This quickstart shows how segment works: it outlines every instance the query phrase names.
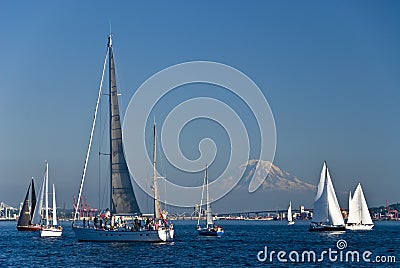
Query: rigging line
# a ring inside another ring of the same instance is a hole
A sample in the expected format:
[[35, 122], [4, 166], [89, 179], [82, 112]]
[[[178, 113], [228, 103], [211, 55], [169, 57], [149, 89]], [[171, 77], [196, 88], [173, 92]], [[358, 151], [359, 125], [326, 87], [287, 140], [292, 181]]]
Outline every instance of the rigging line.
[[201, 214], [202, 203], [204, 196], [204, 191], [206, 180], [206, 174], [205, 174], [203, 183], [202, 192], [200, 204], [199, 210], [198, 214], [199, 213], [198, 221], [197, 225], [199, 226]]
[[94, 131], [97, 115], [100, 100], [101, 96], [102, 88], [106, 66], [108, 56], [109, 52], [109, 48], [107, 46], [107, 50], [106, 55], [104, 61], [102, 75], [100, 84], [99, 89], [94, 116], [89, 142], [89, 145], [87, 151], [82, 178], [77, 202], [77, 206], [75, 210], [74, 215], [73, 223], [74, 223], [77, 217], [79, 207], [80, 203], [80, 199], [82, 194], [83, 186], [86, 174], [87, 167], [93, 138]]

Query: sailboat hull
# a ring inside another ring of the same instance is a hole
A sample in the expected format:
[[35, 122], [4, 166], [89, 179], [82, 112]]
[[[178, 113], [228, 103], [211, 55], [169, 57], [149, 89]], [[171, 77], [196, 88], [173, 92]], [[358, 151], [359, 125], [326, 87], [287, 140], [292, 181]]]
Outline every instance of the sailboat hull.
[[40, 231], [40, 236], [43, 237], [60, 237], [62, 234], [62, 228], [60, 227], [47, 227], [49, 228], [43, 227]]
[[355, 224], [351, 224], [353, 225], [346, 225], [346, 229], [349, 230], [373, 230], [371, 229], [375, 226], [373, 224], [371, 225]]
[[323, 232], [327, 231], [329, 232], [342, 231], [346, 231], [346, 227], [344, 225], [342, 226], [324, 225], [319, 225], [311, 224], [309, 230], [309, 231], [314, 232]]
[[76, 236], [79, 241], [96, 242], [164, 242], [173, 241], [174, 231], [173, 229], [167, 229], [163, 228], [158, 230], [145, 230], [141, 231], [121, 230], [109, 230], [89, 228], [85, 228], [81, 227], [73, 226], [73, 230]]
[[37, 231], [41, 230], [41, 226], [37, 225], [30, 225], [26, 226], [17, 226], [17, 230], [20, 231]]
[[292, 225], [296, 222], [293, 221], [290, 221], [289, 220], [288, 225]]

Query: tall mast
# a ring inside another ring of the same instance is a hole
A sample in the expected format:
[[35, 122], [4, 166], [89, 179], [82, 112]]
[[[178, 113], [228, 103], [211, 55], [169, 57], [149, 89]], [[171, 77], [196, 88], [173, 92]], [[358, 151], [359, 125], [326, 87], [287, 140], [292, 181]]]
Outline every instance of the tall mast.
[[209, 191], [208, 174], [208, 167], [206, 164], [206, 215], [207, 227], [214, 224], [212, 216], [211, 206], [209, 198]]
[[48, 173], [49, 175], [48, 167], [48, 163], [46, 160], [46, 166], [45, 183], [45, 205], [46, 211], [45, 209], [46, 222], [46, 226], [50, 225], [49, 224], [49, 220], [48, 207]]
[[112, 212], [113, 208], [113, 199], [112, 201], [113, 194], [112, 173], [113, 166], [112, 165], [112, 151], [113, 153], [112, 146], [112, 95], [111, 97], [112, 91], [112, 68], [111, 64], [113, 63], [112, 40], [112, 36], [110, 32], [108, 39], [109, 67], [109, 114], [110, 118], [109, 123], [109, 129], [110, 145], [109, 143], [110, 148], [109, 152], [110, 172], [110, 198], [109, 203], [110, 201], [109, 207]]
[[154, 121], [153, 130], [153, 176], [154, 198], [154, 215], [155, 219], [157, 219], [161, 217], [161, 207], [159, 199], [159, 194], [157, 177], [156, 164], [156, 124]]

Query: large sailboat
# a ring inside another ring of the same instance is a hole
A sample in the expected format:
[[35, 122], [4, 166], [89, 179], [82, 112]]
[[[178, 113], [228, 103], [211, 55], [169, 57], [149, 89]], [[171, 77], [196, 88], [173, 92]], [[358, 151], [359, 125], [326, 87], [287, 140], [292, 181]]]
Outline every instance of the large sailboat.
[[[224, 234], [224, 229], [218, 225], [219, 226], [215, 226], [214, 221], [212, 214], [211, 206], [209, 198], [208, 179], [208, 168], [206, 165], [204, 182], [203, 186], [202, 195], [200, 203], [199, 215], [198, 219], [197, 228], [198, 234], [201, 236], [220, 236]], [[202, 213], [202, 203], [204, 195], [204, 188], [206, 191], [206, 212], [205, 210], [206, 218], [206, 225], [203, 227], [200, 226], [200, 220]]]
[[104, 61], [104, 65], [102, 79], [98, 95], [93, 123], [79, 193], [74, 215], [74, 219], [72, 227], [76, 237], [80, 241], [126, 242], [159, 242], [172, 241], [174, 236], [174, 232], [172, 224], [168, 224], [167, 220], [161, 211], [160, 200], [158, 196], [158, 187], [156, 173], [156, 135], [154, 126], [154, 153], [153, 166], [154, 206], [154, 213], [153, 217], [142, 217], [133, 189], [129, 171], [127, 165], [123, 151], [122, 134], [118, 102], [113, 51], [112, 44], [112, 36], [110, 35], [108, 41], [108, 46], [106, 60], [108, 56], [109, 80], [109, 108], [110, 116], [109, 129], [110, 133], [109, 137], [110, 145], [110, 208], [107, 212], [105, 218], [95, 218], [92, 225], [86, 224], [86, 218], [82, 224], [78, 223], [79, 204], [81, 199], [82, 191], [86, 173], [93, 136], [99, 103], [101, 95], [104, 73], [107, 60]]
[[292, 225], [294, 224], [292, 212], [292, 206], [290, 201], [287, 213], [288, 225]]
[[[36, 196], [34, 182], [33, 177], [30, 184], [29, 184], [27, 192], [25, 197], [24, 202], [20, 211], [20, 214], [18, 219], [17, 228], [18, 231], [36, 231], [40, 230], [40, 226], [32, 223], [33, 214], [36, 206]], [[29, 199], [29, 194], [31, 190], [31, 199]]]
[[314, 203], [314, 210], [313, 219], [309, 231], [346, 231], [345, 227], [344, 222], [336, 195], [329, 172], [326, 162], [324, 162], [319, 181], [317, 192]]
[[48, 189], [49, 174], [48, 163], [46, 160], [46, 168], [44, 181], [41, 188], [41, 194], [39, 202], [40, 206], [38, 207], [42, 207], [43, 197], [43, 190], [45, 194], [45, 206], [44, 211], [45, 215], [43, 225], [40, 231], [40, 236], [43, 237], [60, 237], [62, 234], [63, 228], [60, 226], [58, 226], [57, 217], [55, 189], [55, 187], [53, 183], [52, 206], [52, 218], [50, 221], [49, 212], [49, 202], [48, 198], [49, 194]]
[[353, 230], [371, 230], [374, 225], [371, 218], [362, 188], [360, 183], [359, 183], [352, 198], [350, 192], [349, 199], [349, 212], [348, 219], [346, 225], [346, 229]]

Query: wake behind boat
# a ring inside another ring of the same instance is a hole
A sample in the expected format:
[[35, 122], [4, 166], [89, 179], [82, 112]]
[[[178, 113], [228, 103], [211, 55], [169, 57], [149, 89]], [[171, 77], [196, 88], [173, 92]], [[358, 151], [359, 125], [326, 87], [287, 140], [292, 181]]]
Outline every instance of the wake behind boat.
[[345, 227], [344, 222], [337, 199], [336, 195], [329, 172], [327, 167], [326, 162], [324, 162], [319, 181], [317, 192], [314, 203], [314, 212], [313, 219], [309, 231], [346, 231]]
[[[110, 34], [108, 41], [107, 55], [109, 59], [109, 110], [110, 114], [109, 129], [110, 133], [109, 137], [110, 145], [110, 183], [111, 187], [110, 196], [110, 210], [106, 213], [104, 218], [95, 218], [93, 222], [86, 224], [86, 218], [81, 224], [77, 223], [79, 206], [88, 163], [96, 119], [102, 88], [100, 86], [90, 138], [77, 203], [75, 210], [72, 228], [79, 241], [123, 242], [159, 242], [172, 241], [174, 236], [174, 230], [172, 224], [168, 224], [166, 217], [161, 210], [160, 199], [158, 193], [158, 188], [156, 172], [156, 130], [154, 125], [153, 185], [154, 189], [154, 213], [153, 217], [142, 217], [133, 189], [132, 184], [123, 150], [122, 135], [119, 111], [112, 44], [112, 38]], [[101, 83], [102, 85], [104, 74], [106, 61], [105, 59]]]
[[[206, 166], [205, 172], [204, 185], [203, 183], [202, 195], [200, 204], [199, 215], [197, 226], [197, 230], [199, 235], [202, 236], [220, 236], [224, 234], [224, 231], [222, 227], [214, 225], [214, 221], [212, 215], [211, 205], [209, 201], [208, 180], [208, 167]], [[202, 209], [202, 204], [204, 193], [204, 189], [206, 189], [206, 223], [205, 227], [201, 227], [200, 224], [200, 219], [202, 212], [201, 207]]]
[[356, 189], [352, 198], [350, 192], [349, 201], [349, 214], [348, 219], [346, 225], [346, 229], [351, 230], [370, 230], [374, 227], [365, 198], [360, 182]]

